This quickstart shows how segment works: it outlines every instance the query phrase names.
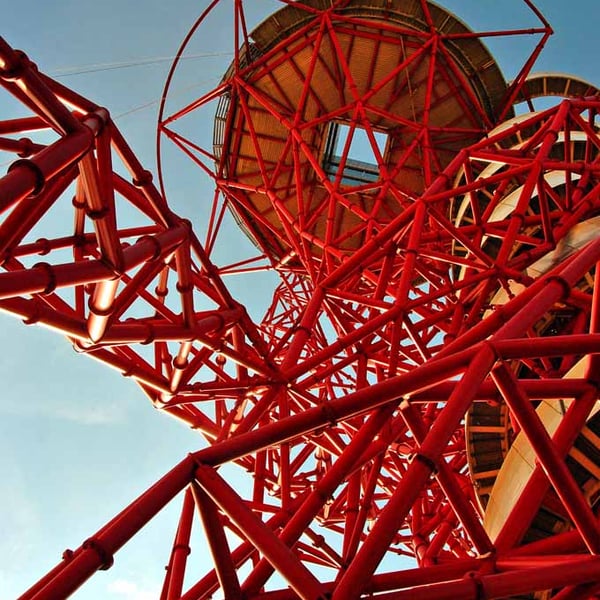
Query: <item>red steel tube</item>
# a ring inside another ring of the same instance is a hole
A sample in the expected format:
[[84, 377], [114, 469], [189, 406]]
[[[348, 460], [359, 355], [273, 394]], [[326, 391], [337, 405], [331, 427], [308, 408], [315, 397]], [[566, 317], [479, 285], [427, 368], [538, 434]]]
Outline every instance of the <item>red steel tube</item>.
[[[530, 479], [525, 486], [513, 509], [506, 519], [495, 541], [495, 545], [498, 552], [503, 552], [517, 545], [525, 534], [537, 512], [541, 503], [549, 488], [549, 482], [539, 462], [535, 467]], [[597, 400], [598, 391], [593, 388], [577, 399], [570, 406], [557, 429], [552, 440], [561, 456], [565, 457], [586, 421]], [[523, 388], [519, 380], [519, 387]]]
[[[292, 546], [300, 537], [318, 512], [333, 494], [335, 490], [348, 475], [358, 459], [367, 448], [379, 431], [387, 422], [395, 410], [395, 403], [391, 403], [379, 409], [373, 414], [354, 436], [352, 440], [333, 465], [318, 482], [314, 489], [294, 512], [292, 516], [279, 535], [282, 542], [288, 546]], [[243, 587], [247, 595], [257, 592], [265, 583], [273, 570], [262, 560], [247, 578]]]
[[[370, 584], [364, 595], [367, 598], [379, 598], [381, 593], [392, 590], [398, 590], [423, 585], [460, 579], [468, 573], [478, 569], [488, 570], [494, 566], [488, 559], [473, 558], [455, 560], [451, 563], [379, 574], [374, 575]], [[248, 600], [297, 600], [297, 595], [290, 589], [281, 590], [265, 591], [248, 596]], [[323, 585], [330, 592], [335, 589], [335, 582], [328, 582]], [[417, 600], [417, 595], [411, 600]]]
[[385, 506], [349, 568], [341, 578], [331, 600], [356, 600], [366, 587], [376, 567], [381, 561], [397, 531], [428, 479], [435, 469], [442, 453], [477, 391], [479, 386], [496, 360], [496, 356], [490, 346], [483, 346], [472, 360], [463, 377], [457, 384], [453, 394], [426, 436], [418, 451], [417, 459], [410, 463], [406, 472]]
[[189, 487], [185, 493], [179, 522], [167, 571], [163, 593], [160, 600], [175, 600], [179, 598], [182, 592], [187, 558], [190, 553], [190, 538], [193, 520], [194, 501]]
[[[225, 598], [233, 600], [242, 600], [242, 594], [235, 566], [218, 510], [214, 502], [200, 486], [193, 482], [191, 487], [194, 501], [200, 514], [214, 563], [217, 576]], [[176, 595], [173, 600], [180, 597]]]
[[[449, 502], [473, 543], [481, 555], [491, 552], [493, 548], [492, 542], [483, 527], [479, 516], [461, 488], [454, 473], [444, 459], [438, 461], [436, 477], [440, 485], [446, 494]], [[426, 426], [414, 408], [409, 402], [403, 401], [400, 407], [401, 413], [419, 444], [423, 442], [427, 434]]]
[[596, 598], [598, 593], [600, 593], [600, 584], [596, 583], [589, 583], [587, 584], [581, 584], [577, 586], [570, 586], [565, 588], [553, 596], [553, 600], [586, 600]]
[[[219, 584], [216, 570], [213, 570], [201, 579], [188, 590], [181, 598], [181, 600], [197, 600], [212, 595], [217, 589]], [[257, 551], [250, 542], [242, 542], [231, 554], [231, 560], [237, 569]], [[291, 513], [283, 510], [280, 510], [269, 519], [266, 524], [272, 531], [276, 530], [289, 519]], [[290, 508], [292, 512], [296, 505], [292, 504]]]
[[529, 399], [523, 393], [513, 375], [505, 364], [500, 364], [493, 370], [492, 375], [512, 413], [534, 449], [538, 459], [550, 481], [591, 552], [596, 553], [600, 552], [600, 529], [592, 511], [583, 496], [580, 489], [536, 413]]
[[478, 348], [474, 348], [456, 354], [439, 361], [431, 361], [409, 372], [330, 401], [325, 405], [314, 407], [281, 420], [222, 441], [218, 445], [204, 449], [197, 454], [198, 459], [204, 463], [215, 466], [284, 441], [303, 435], [331, 422], [343, 420], [355, 415], [364, 414], [375, 408], [400, 397], [421, 390], [462, 372], [466, 365]]
[[199, 484], [228, 517], [234, 522], [244, 536], [255, 546], [286, 580], [302, 600], [326, 600], [322, 585], [292, 552], [288, 547], [279, 540], [268, 526], [263, 523], [246, 505], [224, 480], [219, 477], [214, 469], [201, 464], [196, 471], [196, 478]]
[[33, 594], [27, 592], [18, 600], [61, 600], [70, 595], [86, 581], [94, 572], [103, 567], [108, 568], [112, 563], [112, 556], [193, 479], [196, 463], [192, 456], [188, 456], [130, 505], [74, 552], [70, 560], [62, 563], [59, 570], [42, 589]]
[[[56, 288], [78, 285], [112, 279], [117, 276], [111, 268], [99, 260], [91, 260], [53, 266], [45, 264], [35, 266], [31, 269], [26, 269], [0, 274], [0, 299], [7, 298], [18, 295], [52, 291]], [[145, 236], [123, 251], [126, 269], [132, 269], [146, 261], [155, 259], [168, 254], [184, 239], [186, 228], [182, 227], [169, 230], [154, 236]]]
[[68, 134], [80, 129], [81, 125], [54, 93], [42, 82], [34, 66], [22, 52], [15, 50], [0, 36], [0, 79], [16, 85], [22, 93], [44, 118], [48, 120], [56, 130], [63, 134]]
[[0, 179], [0, 212], [5, 211], [31, 194], [40, 192], [44, 185], [56, 175], [74, 163], [86, 152], [91, 148], [93, 136], [90, 130], [86, 128], [82, 129], [59, 140], [39, 152], [30, 159], [21, 159], [13, 163], [5, 176]]
[[475, 572], [466, 575], [463, 579], [434, 584], [427, 584], [406, 590], [379, 595], [377, 599], [394, 600], [453, 600], [459, 599], [466, 600], [497, 599], [529, 593], [536, 591], [563, 587], [567, 585], [594, 582], [599, 579], [600, 557], [583, 557], [578, 561], [570, 562], [567, 569], [559, 562], [548, 566], [510, 571], [499, 574], [479, 574]]

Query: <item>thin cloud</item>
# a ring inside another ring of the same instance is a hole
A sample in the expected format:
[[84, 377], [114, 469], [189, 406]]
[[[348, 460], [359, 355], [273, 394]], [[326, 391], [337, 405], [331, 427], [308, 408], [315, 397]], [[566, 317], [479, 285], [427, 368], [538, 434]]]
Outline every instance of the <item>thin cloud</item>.
[[114, 596], [127, 600], [155, 600], [159, 594], [157, 590], [151, 590], [140, 587], [138, 584], [132, 581], [124, 579], [118, 579], [107, 584], [107, 591]]
[[79, 403], [75, 401], [59, 399], [55, 397], [48, 399], [38, 399], [27, 393], [23, 393], [19, 395], [27, 401], [0, 403], [0, 414], [24, 417], [49, 418], [72, 422], [84, 425], [109, 425], [122, 423], [127, 420], [127, 409], [118, 403], [104, 400], [92, 402], [87, 401]]

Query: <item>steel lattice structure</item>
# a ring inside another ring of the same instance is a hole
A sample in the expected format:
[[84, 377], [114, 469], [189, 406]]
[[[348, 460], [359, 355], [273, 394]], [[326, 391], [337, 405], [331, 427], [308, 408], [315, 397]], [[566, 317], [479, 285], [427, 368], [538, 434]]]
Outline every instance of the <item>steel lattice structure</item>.
[[[160, 600], [293, 600], [554, 598], [558, 600], [594, 598], [600, 591], [600, 526], [595, 512], [600, 484], [600, 425], [595, 417], [600, 369], [600, 291], [595, 274], [600, 257], [600, 99], [594, 87], [573, 77], [530, 72], [552, 29], [529, 0], [524, 0], [541, 24], [529, 30], [473, 32], [449, 12], [424, 0], [282, 0], [280, 10], [249, 32], [243, 0], [232, 0], [234, 59], [218, 86], [175, 111], [162, 110], [158, 135], [182, 150], [216, 185], [205, 240], [171, 210], [105, 110], [39, 72], [26, 56], [0, 40], [0, 82], [31, 114], [20, 119], [0, 121], [0, 149], [18, 156], [0, 182], [1, 309], [31, 323], [39, 323], [62, 332], [76, 348], [134, 379], [154, 405], [201, 432], [207, 446], [186, 458], [22, 595], [22, 600], [66, 598], [97, 570], [111, 567], [114, 554], [167, 504], [179, 497], [182, 503]], [[265, 317], [256, 323], [224, 283], [225, 274], [273, 269], [281, 279]], [[508, 85], [481, 39], [510, 34], [537, 35], [537, 47], [514, 81]], [[219, 267], [213, 254], [226, 217], [231, 214], [255, 245], [255, 256]], [[202, 110], [214, 116], [214, 135], [208, 145], [178, 127]], [[210, 547], [215, 568], [197, 581], [186, 575], [187, 555], [198, 548]], [[57, 203], [72, 203], [73, 227], [66, 232], [45, 231], [45, 214]], [[237, 490], [218, 470], [233, 462], [252, 475], [248, 493]], [[540, 95], [565, 97], [555, 107], [535, 111], [531, 100]], [[191, 34], [226, 0], [213, 0]], [[190, 531], [196, 517], [203, 523], [204, 537]], [[525, 102], [528, 109], [515, 117], [514, 105]]]

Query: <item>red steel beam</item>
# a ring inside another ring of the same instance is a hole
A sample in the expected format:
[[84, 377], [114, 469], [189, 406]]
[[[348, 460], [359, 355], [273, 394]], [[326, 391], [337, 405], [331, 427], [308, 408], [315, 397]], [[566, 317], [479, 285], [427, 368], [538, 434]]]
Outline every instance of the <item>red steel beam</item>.
[[185, 491], [179, 522], [168, 566], [160, 600], [176, 600], [181, 596], [185, 573], [187, 558], [191, 551], [190, 544], [190, 539], [192, 527], [194, 503], [192, 495], [189, 488]]
[[532, 403], [519, 387], [518, 382], [505, 363], [500, 363], [492, 372], [492, 376], [516, 420], [532, 446], [543, 469], [589, 549], [592, 553], [597, 554], [600, 550], [600, 528], [590, 507], [564, 461], [564, 457], [560, 454], [536, 413]]

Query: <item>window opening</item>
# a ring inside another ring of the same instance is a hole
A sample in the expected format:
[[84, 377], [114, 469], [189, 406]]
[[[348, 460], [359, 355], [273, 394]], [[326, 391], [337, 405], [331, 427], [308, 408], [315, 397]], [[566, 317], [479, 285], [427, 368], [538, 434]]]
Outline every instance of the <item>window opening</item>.
[[[357, 126], [353, 132], [342, 174], [341, 183], [348, 186], [358, 186], [375, 182], [379, 179], [380, 172], [376, 157], [365, 129]], [[328, 129], [323, 161], [323, 167], [326, 174], [331, 181], [335, 180], [339, 173], [343, 151], [352, 131], [350, 126], [344, 123], [331, 122]], [[388, 134], [374, 130], [373, 134], [380, 154], [384, 156], [388, 140]]]

